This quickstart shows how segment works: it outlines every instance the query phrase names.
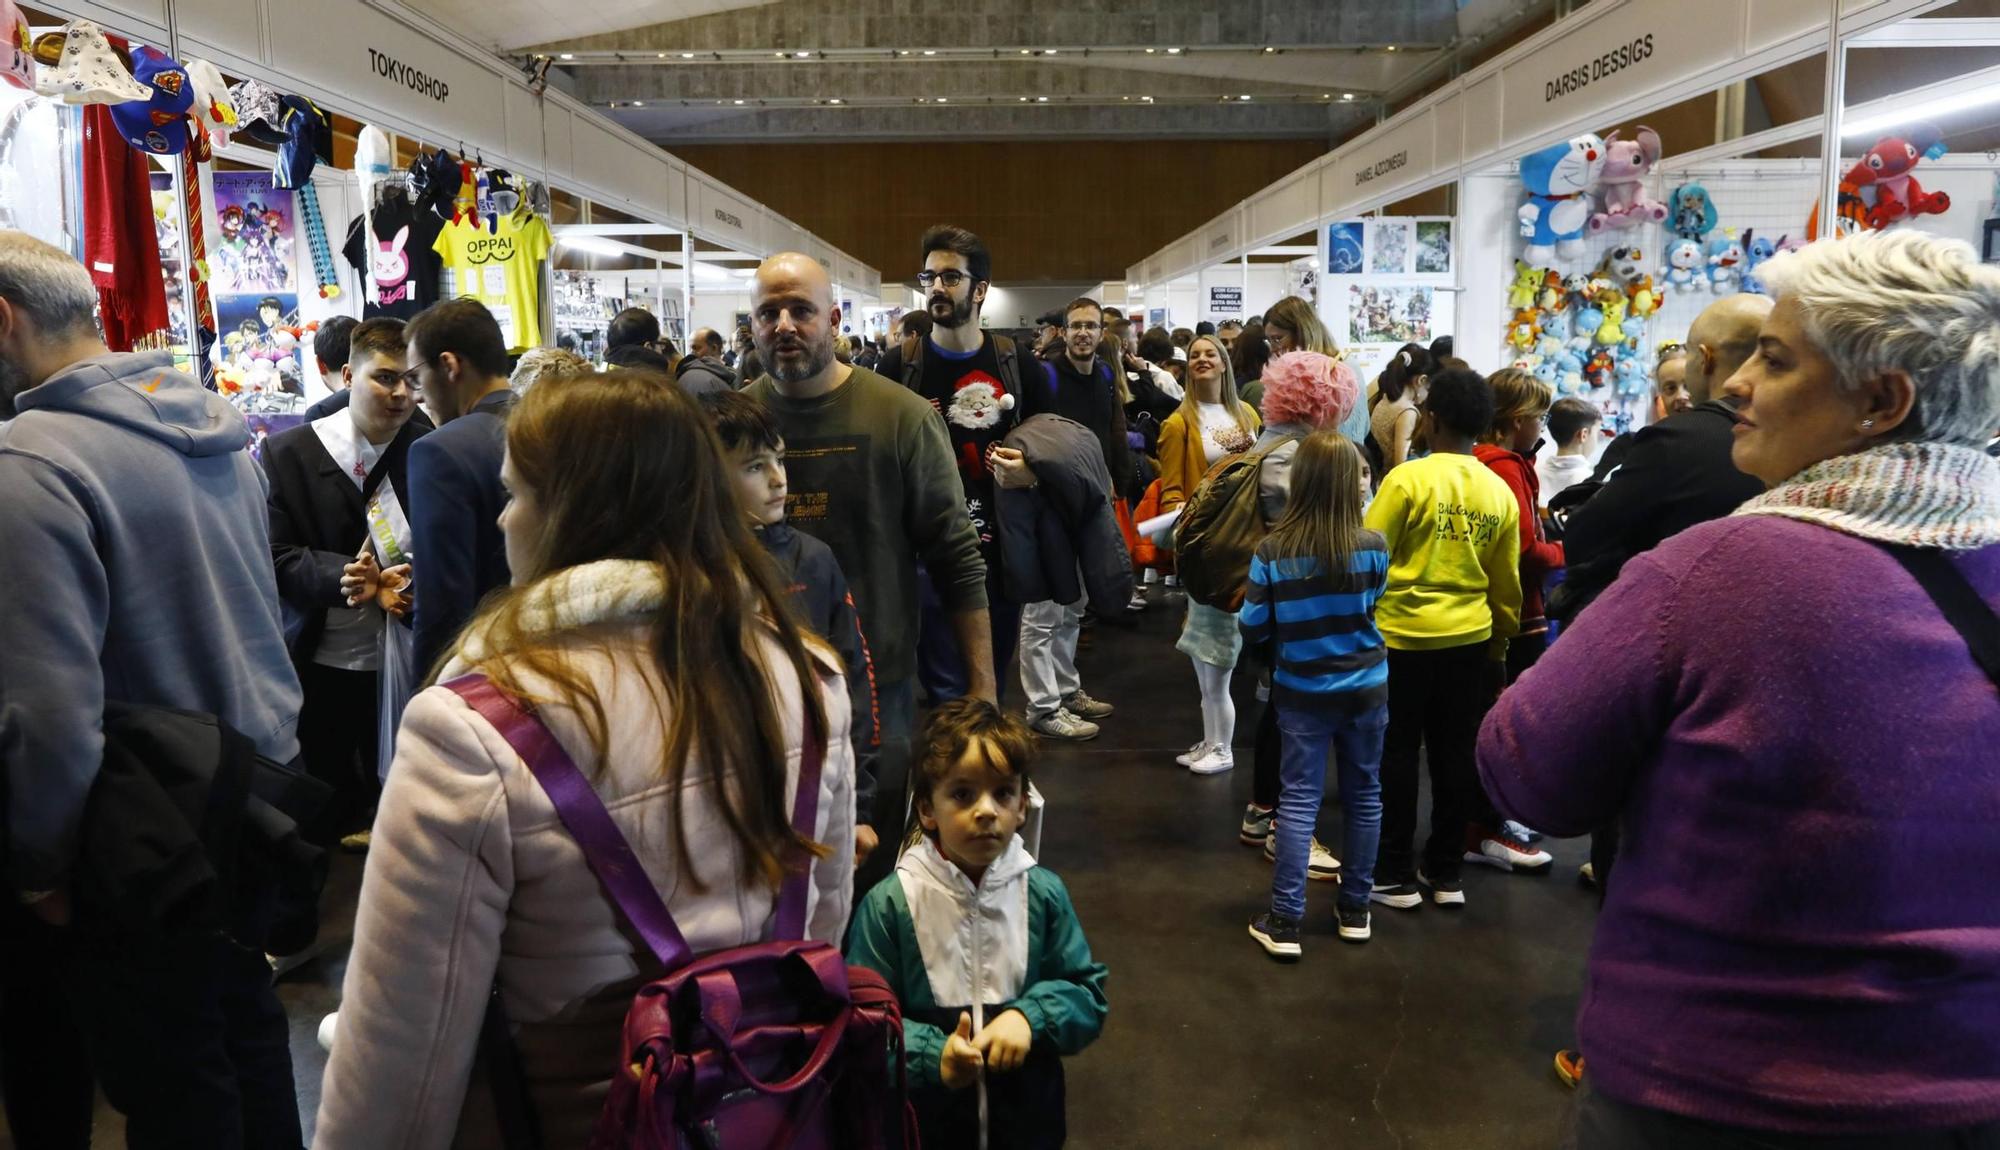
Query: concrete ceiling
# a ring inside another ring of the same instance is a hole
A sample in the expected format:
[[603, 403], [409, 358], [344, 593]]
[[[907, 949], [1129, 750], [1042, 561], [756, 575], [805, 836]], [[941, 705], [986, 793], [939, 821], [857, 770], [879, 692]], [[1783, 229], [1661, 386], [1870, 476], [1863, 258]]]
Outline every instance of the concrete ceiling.
[[[1383, 95], [1441, 75], [1444, 52], [1548, 7], [1537, 0], [1194, 0], [922, 0], [801, 0], [745, 6], [720, 0], [680, 0], [647, 7], [647, 22], [632, 21], [633, 0], [614, 0], [571, 23], [562, 36], [535, 40], [524, 29], [548, 26], [539, 20], [506, 35], [515, 54], [553, 57], [553, 81], [651, 139], [683, 143], [870, 140], [950, 134], [960, 138], [1117, 137], [1298, 137], [1336, 139], [1375, 114]], [[417, 0], [461, 28], [464, 15], [446, 17], [443, 9], [479, 10], [492, 28], [495, 8], [556, 6], [564, 0]]]

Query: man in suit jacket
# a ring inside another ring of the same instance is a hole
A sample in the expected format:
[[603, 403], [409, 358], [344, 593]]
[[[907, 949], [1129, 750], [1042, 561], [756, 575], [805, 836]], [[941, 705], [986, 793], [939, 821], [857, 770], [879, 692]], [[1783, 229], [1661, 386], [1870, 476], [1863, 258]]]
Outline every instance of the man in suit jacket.
[[[351, 399], [351, 388], [346, 382], [345, 369], [351, 357], [351, 336], [358, 323], [350, 317], [338, 316], [323, 323], [314, 340], [314, 353], [323, 379], [335, 390], [308, 407], [304, 414], [305, 422], [310, 423], [347, 408]], [[432, 430], [435, 426], [419, 404], [410, 415], [410, 423], [423, 432]]]
[[351, 606], [342, 579], [366, 541], [374, 548], [381, 567], [396, 571], [413, 541], [404, 507], [410, 446], [425, 432], [412, 421], [418, 403], [405, 371], [404, 323], [379, 317], [354, 328], [352, 359], [343, 369], [349, 406], [270, 438], [261, 457], [267, 474], [271, 545], [280, 595], [297, 633], [289, 646], [305, 692], [300, 727], [303, 758], [308, 771], [334, 788], [334, 797], [307, 836], [321, 842], [366, 827], [378, 776], [377, 729], [384, 609], [377, 596]]
[[511, 580], [497, 519], [507, 500], [499, 478], [505, 447], [506, 414], [512, 402], [505, 340], [495, 318], [477, 300], [457, 299], [437, 303], [410, 321], [406, 330], [408, 375], [415, 380], [438, 430], [414, 444], [409, 458], [409, 506], [415, 542], [415, 649], [417, 673], [425, 677], [449, 651], [483, 596]]

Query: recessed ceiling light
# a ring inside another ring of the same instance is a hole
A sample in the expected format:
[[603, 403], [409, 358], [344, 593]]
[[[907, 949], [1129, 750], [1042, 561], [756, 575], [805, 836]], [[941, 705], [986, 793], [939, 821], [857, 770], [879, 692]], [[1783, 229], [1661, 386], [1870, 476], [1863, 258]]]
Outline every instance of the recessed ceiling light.
[[1343, 101], [1350, 101], [1354, 99], [1353, 93], [1343, 93], [1341, 97]]
[[1176, 55], [1181, 54], [1183, 50], [1182, 48], [1175, 47], [1167, 49], [1168, 54]]
[[575, 59], [575, 55], [572, 53], [562, 53], [559, 59], [566, 61], [570, 61]]
[[746, 103], [743, 99], [737, 99], [733, 101], [735, 105], [740, 106]]
[[693, 59], [696, 53], [688, 52], [681, 53], [681, 58], [686, 59]]
[[1322, 99], [1331, 99], [1332, 97], [1331, 93], [1325, 93], [1322, 95]]
[[1049, 97], [1045, 96], [1040, 96], [1036, 98], [1038, 102], [1044, 102], [1044, 103], [1049, 101]]
[[947, 98], [943, 97], [936, 98], [936, 103], [943, 104], [948, 102]]
[[1145, 48], [1145, 54], [1156, 54], [1157, 49], [1153, 48]]
[[1022, 96], [1018, 98], [1018, 102], [1028, 102], [1029, 97]]
[[667, 58], [667, 53], [663, 52], [658, 53], [658, 58], [663, 59]]
[[1243, 94], [1238, 97], [1239, 101], [1249, 101], [1253, 98], [1248, 94]]
[[831, 98], [827, 103], [834, 105], [840, 105], [843, 101], [839, 98]]
[[1050, 56], [1054, 56], [1059, 54], [1059, 50], [1054, 48], [1045, 50], [1045, 55]]
[[933, 56], [937, 55], [936, 50], [924, 50], [922, 55], [929, 56]]
[[635, 107], [644, 107], [644, 101], [633, 101], [632, 106]]
[[1150, 103], [1154, 102], [1154, 98], [1148, 95], [1141, 97], [1142, 101]]
[[1277, 50], [1275, 47], [1267, 46], [1263, 48], [1263, 53], [1268, 54], [1274, 54]]
[[1393, 52], [1397, 51], [1397, 46], [1392, 44], [1387, 46], [1385, 50], [1388, 52]]
[[906, 56], [910, 54], [909, 50], [898, 50], [897, 55], [902, 56]]
[[1128, 94], [1128, 96], [1122, 96], [1121, 101], [1129, 102], [1130, 98]]
[[1032, 50], [1023, 48], [1019, 50], [1019, 54], [1024, 55], [1030, 55]]

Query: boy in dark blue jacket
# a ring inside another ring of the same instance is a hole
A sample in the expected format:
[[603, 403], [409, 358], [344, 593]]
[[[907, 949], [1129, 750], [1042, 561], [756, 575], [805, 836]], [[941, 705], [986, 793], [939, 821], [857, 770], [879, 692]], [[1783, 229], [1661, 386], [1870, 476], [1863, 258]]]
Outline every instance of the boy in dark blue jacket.
[[[784, 463], [784, 443], [776, 422], [764, 406], [732, 390], [698, 397], [714, 422], [731, 484], [751, 527], [788, 582], [793, 601], [802, 621], [843, 656], [853, 711], [853, 741], [857, 754], [856, 809], [864, 815], [873, 810], [879, 741], [878, 714], [872, 662], [851, 593], [840, 566], [827, 544], [786, 525], [787, 478]], [[857, 866], [878, 843], [873, 828], [856, 822]]]

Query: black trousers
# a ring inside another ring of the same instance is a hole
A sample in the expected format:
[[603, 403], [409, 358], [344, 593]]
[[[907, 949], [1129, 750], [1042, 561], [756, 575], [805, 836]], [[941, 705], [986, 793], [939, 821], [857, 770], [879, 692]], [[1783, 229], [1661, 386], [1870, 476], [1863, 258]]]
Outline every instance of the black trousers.
[[[264, 957], [215, 934], [115, 947], [92, 944], [36, 922], [29, 927], [10, 916], [7, 943], [5, 1057], [9, 1118], [19, 1150], [79, 1150], [89, 1145], [92, 1075], [112, 1105], [126, 1118], [126, 1145], [133, 1150], [296, 1150], [303, 1145], [286, 1019]], [[26, 1032], [23, 1022], [49, 1026], [45, 1031]], [[14, 1014], [20, 1005], [30, 1008], [26, 1019]]]
[[1724, 1126], [1616, 1101], [1589, 1090], [1587, 1078], [1575, 1103], [1574, 1126], [1562, 1143], [1566, 1150], [2000, 1150], [2000, 1123], [1940, 1130], [1845, 1136], [1810, 1136], [1778, 1134]]
[[327, 847], [344, 835], [368, 828], [379, 789], [379, 672], [348, 671], [307, 663], [298, 668], [304, 697], [298, 725], [302, 764], [311, 776], [331, 786], [333, 794], [303, 833], [308, 842]]
[[1461, 875], [1467, 829], [1491, 809], [1478, 782], [1474, 757], [1479, 726], [1487, 709], [1486, 644], [1480, 643], [1438, 650], [1388, 650], [1389, 716], [1382, 767], [1382, 835], [1374, 872], [1377, 885], [1393, 885], [1414, 880], [1414, 841], [1419, 793], [1419, 762], [1427, 760], [1432, 790], [1431, 828], [1422, 863], [1425, 874], [1434, 879], [1456, 879]]

